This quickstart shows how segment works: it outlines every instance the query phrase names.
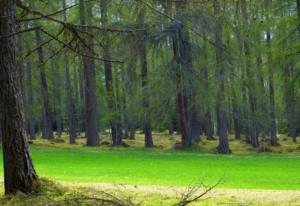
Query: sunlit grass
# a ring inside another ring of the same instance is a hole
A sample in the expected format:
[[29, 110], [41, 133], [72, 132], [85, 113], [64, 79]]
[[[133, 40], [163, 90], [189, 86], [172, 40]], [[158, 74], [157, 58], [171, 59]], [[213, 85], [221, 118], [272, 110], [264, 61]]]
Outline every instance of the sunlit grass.
[[[269, 189], [300, 190], [300, 159], [299, 150], [296, 149], [298, 145], [295, 145], [288, 140], [281, 140], [282, 147], [270, 148], [276, 153], [257, 153], [250, 146], [246, 145], [240, 141], [232, 140], [230, 142], [233, 155], [221, 155], [213, 154], [214, 149], [217, 145], [217, 141], [209, 142], [204, 140], [198, 146], [186, 151], [172, 149], [174, 143], [180, 140], [178, 136], [171, 137], [161, 134], [154, 135], [156, 144], [159, 148], [149, 149], [142, 148], [143, 143], [142, 136], [138, 134], [138, 139], [133, 141], [127, 140], [127, 144], [132, 146], [128, 148], [121, 147], [117, 148], [106, 146], [91, 148], [84, 146], [84, 139], [78, 140], [78, 144], [71, 146], [66, 143], [60, 143], [50, 142], [43, 140], [38, 140], [31, 144], [32, 155], [38, 175], [59, 181], [75, 182], [111, 183], [135, 185], [154, 185], [177, 186], [186, 186], [203, 182], [207, 184], [212, 184], [222, 177], [225, 182], [218, 187], [223, 188]], [[0, 175], [4, 175], [1, 169]], [[103, 142], [109, 140], [104, 138]]]

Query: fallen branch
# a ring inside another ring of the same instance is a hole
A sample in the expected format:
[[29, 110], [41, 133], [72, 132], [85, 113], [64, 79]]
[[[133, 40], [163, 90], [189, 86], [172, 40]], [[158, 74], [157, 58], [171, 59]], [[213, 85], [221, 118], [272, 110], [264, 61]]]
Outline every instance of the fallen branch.
[[203, 187], [203, 184], [199, 185], [201, 186], [192, 187], [187, 190], [187, 192], [183, 193], [181, 199], [178, 203], [177, 203], [172, 206], [185, 206], [200, 200], [202, 198], [215, 188], [220, 184], [221, 184], [222, 180], [221, 178], [220, 180], [214, 184], [215, 185], [209, 187], [205, 189], [205, 191], [198, 195], [195, 194], [201, 189], [199, 188]]

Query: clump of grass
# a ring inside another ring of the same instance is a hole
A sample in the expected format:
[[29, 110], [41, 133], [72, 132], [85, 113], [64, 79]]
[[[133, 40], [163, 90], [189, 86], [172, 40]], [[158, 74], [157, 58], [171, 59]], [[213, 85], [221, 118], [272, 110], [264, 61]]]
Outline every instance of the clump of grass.
[[35, 191], [31, 194], [27, 194], [20, 192], [14, 195], [4, 196], [0, 197], [0, 205], [3, 206], [68, 206], [73, 205], [108, 206], [134, 206], [138, 205], [132, 202], [130, 198], [124, 198], [118, 193], [110, 193], [102, 191], [95, 192], [91, 187], [89, 191], [93, 191], [94, 192], [85, 192], [88, 190], [80, 190], [73, 188], [67, 187], [55, 182], [42, 178], [36, 183], [38, 184]]
[[45, 205], [50, 201], [55, 200], [58, 198], [63, 197], [67, 194], [68, 190], [67, 188], [59, 184], [44, 178], [41, 178], [40, 180], [35, 183], [35, 189], [31, 194], [27, 194], [20, 192], [16, 193], [18, 194], [12, 195], [2, 196], [0, 199], [0, 205], [7, 206], [12, 206], [16, 205], [20, 206]]

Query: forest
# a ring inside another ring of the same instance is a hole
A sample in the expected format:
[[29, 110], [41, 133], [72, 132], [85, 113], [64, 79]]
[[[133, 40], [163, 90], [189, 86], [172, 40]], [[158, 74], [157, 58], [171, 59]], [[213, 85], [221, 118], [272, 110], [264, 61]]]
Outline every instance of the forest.
[[112, 205], [125, 206], [148, 205], [300, 205], [300, 144], [298, 139], [300, 132], [300, 0], [38, 0], [0, 0], [0, 138], [1, 142], [0, 195], [0, 205]]

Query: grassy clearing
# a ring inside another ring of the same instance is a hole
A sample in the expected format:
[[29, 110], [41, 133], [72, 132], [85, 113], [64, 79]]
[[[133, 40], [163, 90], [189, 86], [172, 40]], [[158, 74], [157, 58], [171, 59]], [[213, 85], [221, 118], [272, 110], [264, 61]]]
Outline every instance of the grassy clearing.
[[[126, 204], [121, 205], [131, 205], [126, 203], [130, 202], [134, 205], [149, 206], [170, 206], [179, 202], [182, 196], [186, 191], [187, 188], [180, 187], [148, 186], [138, 186], [138, 187], [126, 185], [100, 184], [74, 184], [68, 183], [66, 184], [56, 183], [43, 179], [42, 181], [43, 187], [39, 193], [28, 195], [20, 193], [14, 196], [0, 196], [0, 205], [7, 206], [57, 206], [78, 205], [103, 206], [108, 205], [112, 206], [114, 204], [102, 204], [101, 199], [110, 200], [116, 198]], [[300, 204], [300, 192], [290, 191], [243, 190], [223, 190], [217, 189], [205, 195], [205, 197], [194, 203], [190, 206], [214, 206], [218, 205], [227, 206], [240, 206], [244, 205], [259, 206], [294, 206]], [[200, 189], [196, 195], [202, 193], [204, 189]]]
[[[229, 156], [213, 154], [217, 141], [210, 142], [203, 140], [199, 145], [187, 151], [175, 150], [172, 146], [180, 141], [178, 136], [170, 136], [155, 133], [154, 138], [157, 147], [153, 149], [144, 149], [142, 135], [138, 135], [137, 140], [125, 142], [129, 147], [114, 148], [107, 146], [103, 146], [95, 148], [88, 148], [84, 146], [84, 139], [79, 139], [77, 144], [72, 146], [63, 142], [38, 140], [31, 143], [31, 150], [35, 166], [39, 175], [64, 184], [65, 186], [62, 194], [52, 190], [45, 195], [33, 196], [28, 197], [21, 194], [16, 197], [1, 198], [0, 205], [18, 205], [22, 203], [29, 205], [43, 205], [47, 201], [60, 200], [60, 198], [68, 198], [70, 194], [82, 194], [90, 193], [97, 196], [102, 188], [115, 194], [133, 197], [135, 202], [143, 202], [143, 205], [158, 205], [162, 202], [166, 205], [170, 205], [178, 200], [178, 194], [190, 185], [194, 185], [203, 182], [208, 185], [215, 183], [223, 176], [224, 182], [209, 196], [215, 198], [204, 201], [200, 205], [221, 205], [227, 203], [231, 205], [238, 205], [242, 203], [253, 205], [294, 205], [300, 202], [300, 174], [300, 150], [299, 144], [294, 144], [284, 136], [280, 138], [281, 147], [273, 147], [265, 146], [268, 152], [258, 154], [250, 147], [242, 142], [231, 139], [230, 141], [233, 154]], [[108, 142], [108, 138], [104, 136], [101, 141]], [[0, 176], [4, 176], [1, 168]], [[0, 157], [0, 164], [2, 165], [2, 157]]]
[[225, 182], [219, 187], [226, 188], [278, 189], [282, 189], [293, 190], [300, 189], [300, 156], [274, 155], [236, 155], [224, 156], [209, 154], [200, 154], [192, 152], [185, 152], [157, 151], [138, 149], [68, 149], [64, 149], [33, 147], [32, 150], [34, 162], [37, 170], [40, 175], [57, 181], [78, 182], [102, 182], [124, 184], [151, 185], [186, 186], [195, 183], [203, 182], [210, 184], [216, 182], [219, 178], [223, 177]]
[[[203, 182], [207, 184], [214, 184], [219, 178], [223, 177], [224, 182], [219, 188], [260, 189], [295, 190], [300, 190], [300, 155], [297, 150], [293, 151], [289, 154], [262, 153], [258, 154], [249, 150], [248, 146], [244, 146], [238, 141], [231, 141], [231, 143], [234, 154], [229, 156], [212, 154], [213, 146], [218, 142], [203, 142], [199, 148], [194, 148], [189, 151], [183, 151], [171, 149], [167, 147], [162, 147], [169, 141], [177, 141], [155, 136], [156, 140], [161, 145], [161, 149], [144, 149], [138, 146], [140, 139], [130, 142], [135, 147], [123, 148], [112, 148], [107, 146], [103, 146], [98, 148], [88, 148], [81, 145], [70, 146], [64, 143], [51, 143], [39, 140], [32, 145], [32, 155], [38, 174], [56, 181], [75, 182], [110, 183], [136, 185], [186, 186]], [[284, 146], [273, 149], [280, 150], [285, 150]], [[0, 170], [0, 175], [2, 176], [2, 170]], [[235, 148], [239, 149], [237, 152]]]

